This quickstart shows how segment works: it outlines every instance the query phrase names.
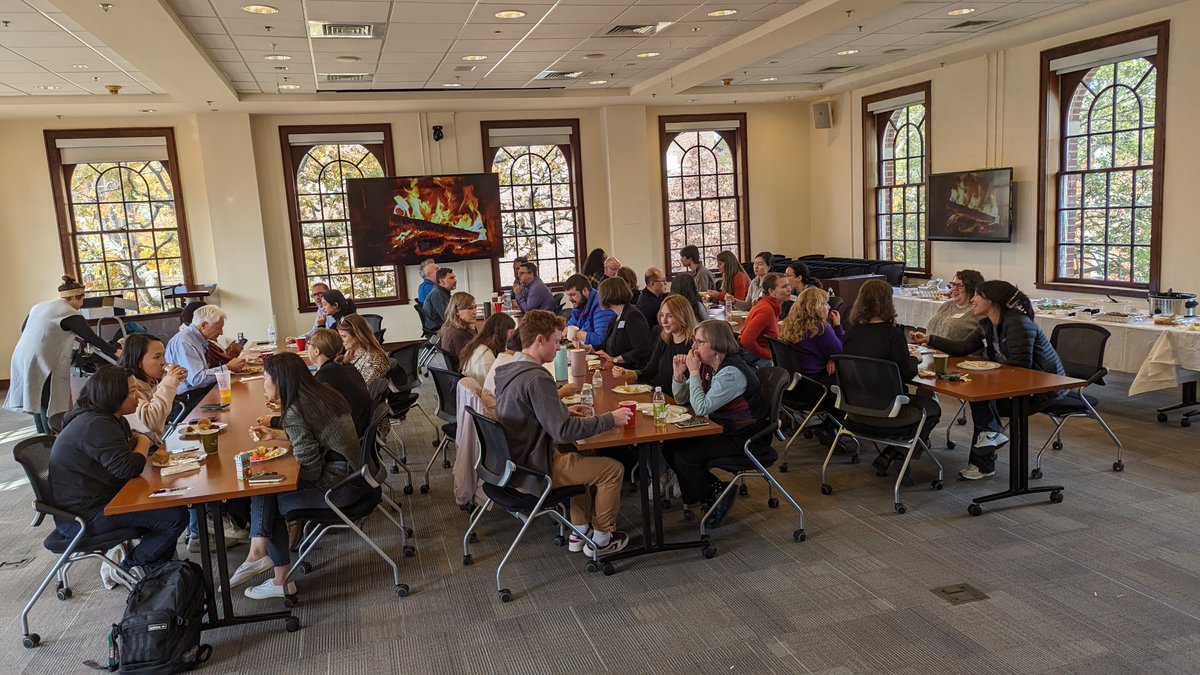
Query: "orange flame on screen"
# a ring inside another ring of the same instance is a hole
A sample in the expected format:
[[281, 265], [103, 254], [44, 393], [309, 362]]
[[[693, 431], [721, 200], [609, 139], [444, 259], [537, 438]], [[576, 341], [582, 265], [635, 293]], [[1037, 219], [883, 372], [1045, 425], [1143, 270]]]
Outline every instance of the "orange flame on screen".
[[486, 232], [483, 215], [479, 209], [479, 200], [475, 195], [474, 187], [458, 177], [440, 177], [432, 179], [412, 179], [400, 187], [394, 198], [396, 204], [393, 214], [470, 232], [482, 239]]

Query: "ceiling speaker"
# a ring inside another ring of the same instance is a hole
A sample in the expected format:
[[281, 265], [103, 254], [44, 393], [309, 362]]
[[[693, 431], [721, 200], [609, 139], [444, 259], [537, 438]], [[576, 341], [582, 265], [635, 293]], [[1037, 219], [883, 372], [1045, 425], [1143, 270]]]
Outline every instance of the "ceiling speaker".
[[819, 102], [813, 103], [811, 107], [814, 128], [819, 129], [830, 129], [833, 125], [833, 115], [832, 106], [830, 101]]

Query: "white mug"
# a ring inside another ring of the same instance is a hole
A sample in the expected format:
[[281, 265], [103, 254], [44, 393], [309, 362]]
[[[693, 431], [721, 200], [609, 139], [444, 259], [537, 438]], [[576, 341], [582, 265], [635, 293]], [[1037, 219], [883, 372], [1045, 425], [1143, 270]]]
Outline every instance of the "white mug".
[[566, 339], [573, 342], [579, 330], [578, 326], [566, 326]]

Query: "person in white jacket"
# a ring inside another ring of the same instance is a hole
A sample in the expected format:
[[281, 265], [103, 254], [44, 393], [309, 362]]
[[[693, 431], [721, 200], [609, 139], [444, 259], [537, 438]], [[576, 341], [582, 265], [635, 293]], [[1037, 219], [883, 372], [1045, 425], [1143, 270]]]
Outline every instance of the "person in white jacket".
[[158, 338], [147, 334], [136, 334], [124, 339], [119, 363], [130, 371], [136, 380], [137, 409], [125, 417], [133, 430], [145, 433], [157, 444], [162, 444], [165, 429], [179, 383], [185, 379], [188, 371], [179, 365], [166, 364], [164, 343]]

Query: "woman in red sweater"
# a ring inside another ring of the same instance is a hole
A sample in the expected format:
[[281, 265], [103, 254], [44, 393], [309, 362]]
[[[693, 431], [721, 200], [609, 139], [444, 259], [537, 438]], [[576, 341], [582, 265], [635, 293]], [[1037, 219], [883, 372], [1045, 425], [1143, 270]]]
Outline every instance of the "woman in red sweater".
[[726, 250], [717, 255], [718, 272], [722, 275], [721, 291], [712, 291], [708, 293], [708, 299], [723, 302], [728, 294], [739, 301], [745, 301], [749, 292], [750, 278], [741, 266], [736, 255], [731, 251]]
[[778, 324], [782, 301], [790, 296], [790, 288], [784, 276], [770, 272], [762, 280], [763, 295], [756, 302], [747, 316], [739, 338], [740, 345], [758, 358], [757, 366], [768, 366], [772, 364], [768, 338], [778, 339], [779, 335]]

